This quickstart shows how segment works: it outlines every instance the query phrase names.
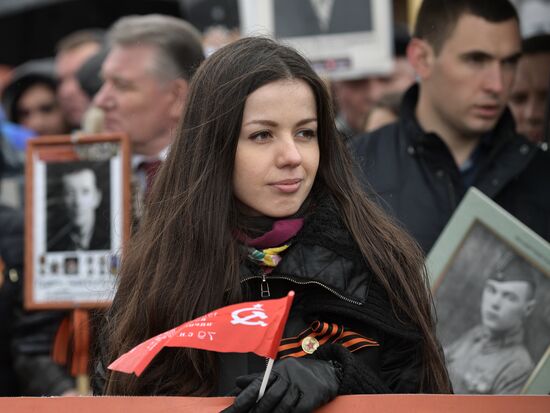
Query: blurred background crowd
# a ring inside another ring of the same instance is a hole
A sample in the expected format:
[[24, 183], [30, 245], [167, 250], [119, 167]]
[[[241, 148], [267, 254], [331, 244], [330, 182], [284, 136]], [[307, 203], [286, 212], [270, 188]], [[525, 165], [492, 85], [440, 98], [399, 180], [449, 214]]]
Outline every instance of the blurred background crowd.
[[[51, 395], [74, 394], [74, 380], [64, 368], [54, 363], [49, 354], [55, 332], [64, 314], [55, 311], [28, 315], [21, 308], [22, 238], [22, 211], [24, 204], [24, 170], [26, 141], [37, 136], [70, 134], [76, 131], [92, 133], [109, 132], [125, 132], [131, 140], [133, 174], [145, 195], [150, 174], [164, 158], [180, 116], [192, 72], [213, 51], [239, 38], [239, 2], [235, 0], [153, 0], [114, 1], [98, 0], [0, 0], [0, 166], [1, 174], [0, 247], [5, 268], [0, 287], [0, 395]], [[399, 119], [401, 102], [405, 92], [415, 83], [418, 75], [407, 57], [407, 50], [420, 0], [392, 0], [393, 69], [382, 73], [368, 73], [348, 79], [328, 80], [334, 103], [338, 128], [350, 145], [361, 136]], [[520, 16], [523, 53], [519, 59], [508, 101], [517, 131], [542, 150], [546, 150], [549, 139], [550, 37], [550, 1], [516, 0], [515, 5]], [[147, 30], [137, 33], [135, 25], [150, 28], [150, 33], [162, 27], [165, 35], [148, 44]], [[129, 15], [148, 15], [146, 20], [133, 21]], [[433, 239], [423, 246], [427, 253], [433, 243]], [[336, 0], [336, 4], [346, 5], [346, 0]]]

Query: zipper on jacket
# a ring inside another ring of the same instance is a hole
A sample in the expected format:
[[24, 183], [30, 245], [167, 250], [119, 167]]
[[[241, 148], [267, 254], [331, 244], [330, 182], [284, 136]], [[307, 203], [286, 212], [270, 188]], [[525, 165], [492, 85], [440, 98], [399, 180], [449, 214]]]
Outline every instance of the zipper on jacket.
[[[266, 274], [264, 270], [260, 270], [261, 272], [261, 279], [262, 277], [260, 288], [261, 297], [262, 299], [271, 297], [270, 296], [270, 292], [269, 285], [266, 278]], [[267, 369], [267, 367], [269, 363], [270, 358], [269, 357], [265, 357], [265, 365]], [[251, 278], [255, 278], [257, 277], [253, 277]]]
[[[363, 303], [346, 297], [333, 289], [318, 281], [303, 281], [297, 280], [290, 275], [280, 274], [282, 275], [270, 275], [270, 279], [278, 279], [288, 281], [295, 284], [300, 285], [316, 285], [321, 287], [328, 291], [337, 297], [349, 303], [361, 306]], [[266, 277], [266, 274], [262, 272], [262, 276], [253, 276], [242, 279], [240, 282], [243, 283], [252, 279], [262, 279], [262, 285], [261, 290], [263, 295], [264, 287], [264, 281], [267, 288], [267, 292], [269, 295], [269, 288]]]
[[269, 298], [270, 296], [270, 292], [269, 285], [266, 278], [266, 274], [265, 271], [262, 270], [261, 292], [261, 297], [264, 298]]
[[455, 191], [455, 188], [452, 181], [452, 177], [447, 173], [445, 171], [441, 170], [442, 175], [443, 173], [443, 178], [445, 181], [449, 197], [449, 200], [451, 204], [451, 211], [455, 211], [453, 210], [456, 209], [457, 205], [457, 199]]

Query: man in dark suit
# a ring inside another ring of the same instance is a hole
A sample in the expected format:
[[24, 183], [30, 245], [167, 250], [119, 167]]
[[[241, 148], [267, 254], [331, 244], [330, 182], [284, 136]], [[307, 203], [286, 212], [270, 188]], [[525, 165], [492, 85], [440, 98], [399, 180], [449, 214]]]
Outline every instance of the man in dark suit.
[[98, 250], [110, 250], [109, 226], [96, 225], [96, 214], [102, 199], [102, 193], [97, 185], [95, 173], [89, 168], [73, 170], [62, 177], [63, 195], [63, 202], [67, 212], [67, 221], [55, 233], [48, 237], [48, 251]]
[[348, 0], [344, 2], [333, 0], [276, 0], [274, 4], [275, 28], [275, 36], [279, 38], [331, 34], [349, 33], [354, 32], [369, 31], [373, 29], [370, 0]]
[[135, 217], [139, 218], [145, 198], [159, 165], [165, 158], [175, 135], [174, 131], [177, 126], [184, 108], [190, 80], [204, 58], [200, 32], [187, 22], [174, 17], [154, 14], [139, 16], [126, 16], [115, 22], [108, 32], [108, 41], [110, 48], [101, 68], [103, 84], [94, 97], [94, 104], [105, 113], [104, 132], [125, 133], [130, 138], [132, 157], [132, 175], [134, 182], [134, 195], [133, 200]]

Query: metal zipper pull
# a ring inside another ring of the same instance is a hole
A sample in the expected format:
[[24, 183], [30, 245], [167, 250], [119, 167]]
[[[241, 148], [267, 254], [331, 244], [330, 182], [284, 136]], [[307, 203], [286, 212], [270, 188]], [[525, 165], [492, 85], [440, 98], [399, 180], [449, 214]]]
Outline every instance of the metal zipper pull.
[[269, 285], [267, 281], [265, 272], [262, 272], [261, 291], [261, 297], [264, 298], [269, 298], [270, 296], [270, 294]]

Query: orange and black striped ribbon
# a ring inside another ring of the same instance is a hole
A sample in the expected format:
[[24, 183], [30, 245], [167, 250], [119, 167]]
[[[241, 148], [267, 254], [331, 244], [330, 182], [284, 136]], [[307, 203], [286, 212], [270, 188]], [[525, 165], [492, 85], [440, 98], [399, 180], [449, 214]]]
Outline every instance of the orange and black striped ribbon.
[[341, 325], [333, 323], [327, 323], [318, 321], [314, 321], [311, 326], [296, 336], [282, 339], [278, 351], [277, 358], [296, 357], [306, 356], [308, 354], [302, 348], [302, 340], [309, 336], [315, 338], [319, 343], [319, 345], [334, 343], [339, 344], [347, 348], [350, 352], [354, 352], [363, 348], [379, 346], [378, 342], [353, 331]]
[[62, 365], [66, 365], [70, 364], [72, 376], [87, 374], [90, 354], [90, 337], [89, 314], [87, 310], [79, 309], [75, 309], [62, 321], [56, 334], [52, 351], [52, 357], [55, 362]]

